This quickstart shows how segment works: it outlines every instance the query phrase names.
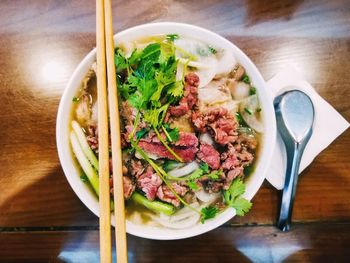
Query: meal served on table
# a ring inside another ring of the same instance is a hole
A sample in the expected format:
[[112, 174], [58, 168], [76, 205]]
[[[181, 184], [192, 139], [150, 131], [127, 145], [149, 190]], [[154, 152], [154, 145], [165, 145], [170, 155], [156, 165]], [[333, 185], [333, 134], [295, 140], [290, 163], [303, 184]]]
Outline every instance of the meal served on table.
[[[122, 133], [124, 195], [126, 202], [127, 218], [132, 222], [159, 225], [171, 228], [185, 228], [214, 217], [228, 207], [233, 207], [238, 215], [243, 215], [250, 210], [252, 204], [242, 196], [245, 190], [244, 180], [253, 172], [255, 163], [258, 156], [263, 125], [260, 118], [261, 110], [257, 92], [243, 66], [237, 62], [232, 52], [192, 39], [173, 34], [152, 36], [132, 42], [122, 43], [115, 49], [116, 79], [118, 86]], [[81, 179], [91, 186], [98, 196], [98, 157], [96, 64], [94, 64], [85, 78], [79, 91], [73, 99], [73, 106], [70, 138], [74, 154], [82, 171]], [[112, 188], [112, 166], [110, 168]]]

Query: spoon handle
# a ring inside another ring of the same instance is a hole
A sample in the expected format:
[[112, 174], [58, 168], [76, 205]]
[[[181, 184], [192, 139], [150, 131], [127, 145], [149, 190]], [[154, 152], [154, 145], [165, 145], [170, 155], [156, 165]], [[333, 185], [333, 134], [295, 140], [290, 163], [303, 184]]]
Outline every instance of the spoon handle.
[[291, 223], [292, 212], [294, 200], [298, 178], [298, 173], [302, 154], [306, 144], [304, 140], [303, 142], [299, 143], [293, 142], [295, 143], [290, 143], [286, 144], [287, 154], [287, 165], [285, 183], [282, 197], [280, 213], [277, 225], [280, 230], [285, 231], [289, 231]]

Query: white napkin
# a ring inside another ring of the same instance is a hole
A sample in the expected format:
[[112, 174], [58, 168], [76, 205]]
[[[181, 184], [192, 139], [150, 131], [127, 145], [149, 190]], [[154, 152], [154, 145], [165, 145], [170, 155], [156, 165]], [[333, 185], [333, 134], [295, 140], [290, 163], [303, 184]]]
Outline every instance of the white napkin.
[[[315, 116], [313, 129], [313, 133], [305, 149], [301, 162], [299, 172], [300, 173], [311, 163], [316, 156], [349, 127], [349, 123], [328, 103], [318, 94], [308, 82], [306, 82], [301, 73], [291, 65], [289, 65], [271, 79], [267, 83], [267, 87], [271, 90], [274, 97], [279, 95], [288, 90], [294, 89], [298, 89], [306, 93], [311, 99], [314, 105], [315, 112]], [[278, 133], [277, 141], [273, 156], [273, 160], [266, 178], [274, 187], [280, 190], [284, 186], [286, 166], [286, 150], [283, 141]]]

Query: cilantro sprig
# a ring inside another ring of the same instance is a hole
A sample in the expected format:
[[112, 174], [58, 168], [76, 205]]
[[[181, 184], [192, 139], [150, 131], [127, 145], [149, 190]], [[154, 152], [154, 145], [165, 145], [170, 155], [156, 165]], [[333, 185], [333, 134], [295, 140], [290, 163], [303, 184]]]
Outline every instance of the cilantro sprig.
[[224, 200], [227, 205], [234, 208], [236, 210], [236, 214], [239, 216], [243, 216], [249, 211], [252, 206], [252, 203], [246, 199], [242, 197], [245, 191], [245, 186], [243, 182], [243, 181], [238, 178], [232, 182], [232, 183], [228, 190], [224, 191]]
[[[115, 62], [117, 69], [117, 79], [119, 86], [119, 94], [123, 99], [128, 101], [132, 106], [138, 110], [138, 114], [142, 116], [144, 121], [154, 130], [158, 138], [166, 148], [178, 161], [182, 162], [182, 159], [169, 147], [168, 142], [172, 143], [177, 141], [179, 137], [179, 133], [177, 129], [172, 129], [164, 125], [163, 122], [169, 106], [174, 104], [183, 96], [184, 88], [183, 81], [176, 81], [176, 74], [177, 62], [175, 58], [175, 47], [171, 40], [176, 39], [176, 35], [168, 35], [166, 43], [158, 42], [149, 44], [142, 50], [134, 50], [129, 58], [125, 56], [121, 49], [117, 48], [115, 51]], [[134, 124], [133, 132], [130, 136], [133, 137], [139, 122], [137, 119]], [[166, 134], [167, 142], [161, 137], [160, 131], [161, 129]], [[146, 133], [137, 132], [137, 139]]]
[[205, 207], [201, 209], [201, 223], [203, 223], [206, 221], [204, 220], [210, 219], [215, 217], [219, 211], [219, 209], [213, 206], [207, 206], [209, 207]]

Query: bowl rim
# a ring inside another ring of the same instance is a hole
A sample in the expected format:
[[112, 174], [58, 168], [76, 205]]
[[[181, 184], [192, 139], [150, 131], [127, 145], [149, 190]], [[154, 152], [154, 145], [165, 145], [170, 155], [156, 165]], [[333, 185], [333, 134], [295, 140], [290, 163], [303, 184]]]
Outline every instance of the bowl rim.
[[[220, 42], [216, 46], [232, 48], [236, 58], [245, 68], [256, 86], [260, 102], [263, 109], [263, 117], [265, 129], [262, 141], [264, 146], [260, 153], [256, 170], [253, 175], [258, 171], [260, 175], [255, 177], [255, 181], [252, 181], [252, 176], [248, 179], [246, 192], [243, 196], [249, 200], [251, 200], [261, 186], [264, 180], [271, 161], [276, 139], [276, 123], [274, 115], [272, 92], [266, 88], [266, 84], [260, 72], [255, 65], [245, 53], [233, 43], [221, 36], [209, 30], [196, 26], [188, 24], [172, 22], [158, 22], [135, 26], [122, 31], [114, 35], [114, 40], [118, 43], [121, 38], [123, 43], [127, 38], [136, 39], [142, 36], [152, 35], [162, 32], [169, 34], [177, 33], [184, 36], [189, 35], [188, 37], [199, 38], [209, 44]], [[96, 55], [96, 47], [89, 52], [79, 64], [73, 73], [65, 88], [59, 104], [56, 126], [56, 140], [59, 158], [62, 167], [65, 175], [70, 185], [75, 193], [84, 204], [97, 216], [99, 216], [98, 201], [97, 197], [93, 195], [86, 185], [80, 180], [77, 169], [74, 165], [74, 161], [69, 142], [69, 123], [72, 105], [71, 99], [76, 93], [80, 85], [81, 81], [86, 74]], [[213, 219], [209, 220], [204, 224], [199, 224], [189, 229], [173, 230], [166, 228], [161, 228], [134, 224], [127, 220], [126, 227], [128, 233], [140, 237], [159, 240], [171, 240], [187, 238], [199, 235], [207, 232], [223, 224], [232, 218], [235, 214], [234, 209], [229, 208]], [[114, 226], [114, 216], [112, 213], [112, 223]]]

